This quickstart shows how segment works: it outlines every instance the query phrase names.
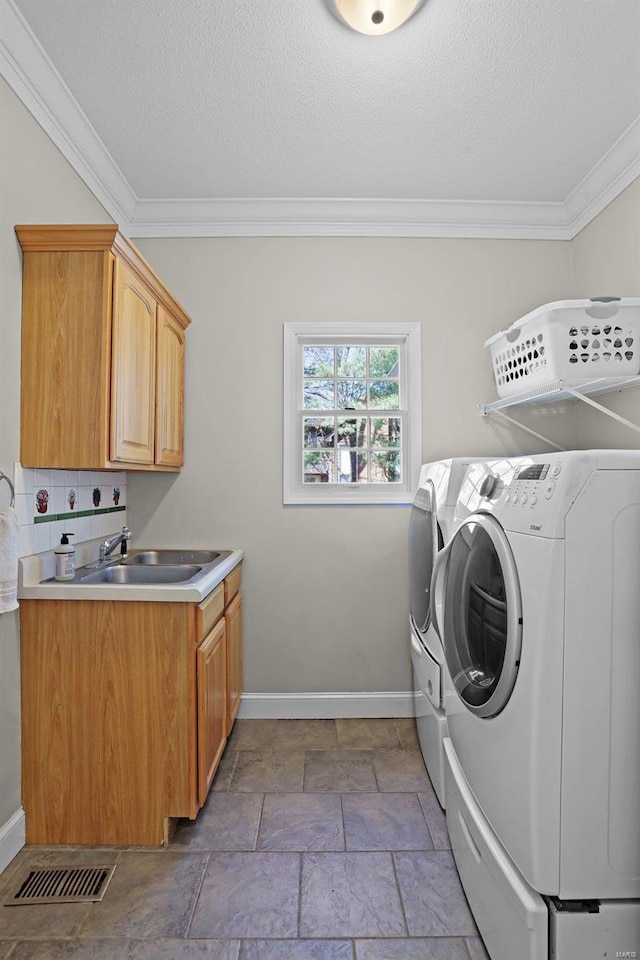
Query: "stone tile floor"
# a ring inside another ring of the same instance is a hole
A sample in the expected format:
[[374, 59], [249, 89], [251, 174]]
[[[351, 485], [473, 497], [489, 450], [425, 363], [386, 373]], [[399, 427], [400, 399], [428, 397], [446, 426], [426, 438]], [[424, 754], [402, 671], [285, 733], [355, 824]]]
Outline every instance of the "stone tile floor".
[[12, 877], [21, 866], [115, 862], [118, 866], [102, 904], [0, 907], [0, 960], [390, 960], [488, 960], [461, 887], [449, 846], [445, 821], [422, 761], [413, 720], [238, 720], [235, 725], [206, 804], [195, 822], [182, 821], [168, 849], [25, 847], [0, 878], [0, 904], [12, 890]]

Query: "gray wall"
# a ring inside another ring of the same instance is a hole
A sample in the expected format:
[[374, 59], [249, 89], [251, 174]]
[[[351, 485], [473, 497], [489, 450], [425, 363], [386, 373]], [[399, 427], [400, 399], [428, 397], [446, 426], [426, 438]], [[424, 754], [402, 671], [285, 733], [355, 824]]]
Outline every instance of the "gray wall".
[[[245, 549], [245, 685], [252, 692], [405, 691], [411, 688], [407, 632], [407, 506], [282, 506], [282, 323], [289, 321], [417, 321], [422, 324], [424, 460], [459, 454], [496, 454], [531, 451], [531, 437], [514, 429], [506, 430], [480, 418], [477, 405], [496, 396], [491, 367], [483, 340], [539, 303], [570, 296], [570, 244], [561, 242], [400, 239], [185, 239], [140, 241], [138, 245], [194, 319], [187, 333], [186, 464], [180, 476], [129, 476], [129, 518], [135, 537], [148, 545], [239, 545]], [[555, 409], [544, 419], [552, 434], [568, 443], [571, 416], [562, 418]]]
[[[606, 291], [638, 296], [639, 193], [635, 183], [573, 242], [333, 239], [144, 240], [138, 245], [194, 318], [188, 333], [186, 467], [179, 476], [131, 475], [129, 482], [129, 518], [138, 544], [237, 544], [246, 548], [246, 688], [252, 692], [408, 690], [406, 538], [407, 507], [283, 507], [281, 495], [282, 388], [282, 324], [287, 321], [417, 320], [423, 324], [424, 460], [459, 454], [523, 453], [544, 447], [516, 429], [480, 418], [476, 405], [496, 397], [484, 338], [545, 301]], [[109, 217], [8, 88], [0, 81], [1, 156], [0, 249], [2, 348], [0, 355], [0, 469], [9, 472], [19, 455], [19, 371], [21, 259], [12, 226], [22, 222], [108, 222]], [[0, 828], [20, 808], [18, 615], [0, 615]], [[540, 430], [571, 446], [579, 429], [583, 444], [588, 445], [599, 429], [570, 409], [555, 406], [528, 414]], [[622, 446], [636, 441], [625, 434]]]
[[[19, 460], [20, 322], [21, 310], [21, 252], [13, 228], [18, 223], [77, 222], [109, 222], [110, 218], [1, 78], [0, 80], [0, 272], [0, 322], [1, 326], [0, 373], [0, 470], [12, 476], [14, 463]], [[0, 614], [0, 829], [20, 807], [19, 630], [19, 612]], [[6, 494], [0, 491], [2, 508], [6, 505]], [[69, 376], [79, 376], [81, 371], [69, 371]]]
[[[574, 239], [571, 245], [574, 296], [611, 296], [640, 297], [640, 178], [632, 184]], [[581, 404], [576, 413], [576, 447], [613, 448], [637, 448], [640, 444], [640, 434]], [[604, 406], [640, 425], [640, 388], [631, 388], [623, 391], [594, 398]]]

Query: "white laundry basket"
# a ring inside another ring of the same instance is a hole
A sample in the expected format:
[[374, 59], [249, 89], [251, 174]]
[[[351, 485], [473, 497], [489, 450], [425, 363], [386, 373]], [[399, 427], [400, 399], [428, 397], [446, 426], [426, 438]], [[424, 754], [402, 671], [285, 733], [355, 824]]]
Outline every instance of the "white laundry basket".
[[601, 298], [590, 300], [571, 300], [549, 303], [528, 314], [484, 343], [490, 349], [498, 395], [504, 397], [523, 392], [560, 379], [568, 379], [585, 382], [604, 377], [608, 378], [639, 375], [640, 369], [640, 298]]

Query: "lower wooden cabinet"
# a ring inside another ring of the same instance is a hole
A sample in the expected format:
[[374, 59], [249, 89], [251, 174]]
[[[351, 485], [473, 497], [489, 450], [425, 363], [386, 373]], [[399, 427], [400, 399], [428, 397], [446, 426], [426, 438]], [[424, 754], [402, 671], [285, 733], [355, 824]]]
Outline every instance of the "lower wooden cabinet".
[[223, 616], [198, 648], [196, 654], [197, 666], [196, 670], [198, 699], [197, 713], [198, 763], [198, 798], [200, 807], [205, 802], [226, 742], [227, 732], [227, 689], [226, 685], [227, 667], [226, 623]]
[[242, 692], [242, 667], [243, 663], [242, 652], [242, 594], [237, 593], [225, 611], [227, 642], [227, 688], [226, 719], [226, 732], [228, 737], [239, 709]]
[[[242, 666], [241, 599], [238, 591], [225, 606], [225, 582], [200, 604], [170, 602], [21, 600], [22, 790], [28, 844], [59, 844], [157, 845], [168, 842], [178, 818], [194, 818], [206, 799], [239, 704]], [[228, 578], [239, 585], [239, 566]]]

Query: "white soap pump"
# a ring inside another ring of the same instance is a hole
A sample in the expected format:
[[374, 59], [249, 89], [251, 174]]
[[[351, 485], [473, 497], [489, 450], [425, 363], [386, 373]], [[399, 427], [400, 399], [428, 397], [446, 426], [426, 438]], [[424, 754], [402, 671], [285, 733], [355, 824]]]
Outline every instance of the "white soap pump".
[[74, 535], [72, 534], [63, 533], [60, 544], [54, 549], [55, 557], [55, 579], [58, 581], [72, 580], [75, 575], [75, 547], [69, 543], [69, 537]]

